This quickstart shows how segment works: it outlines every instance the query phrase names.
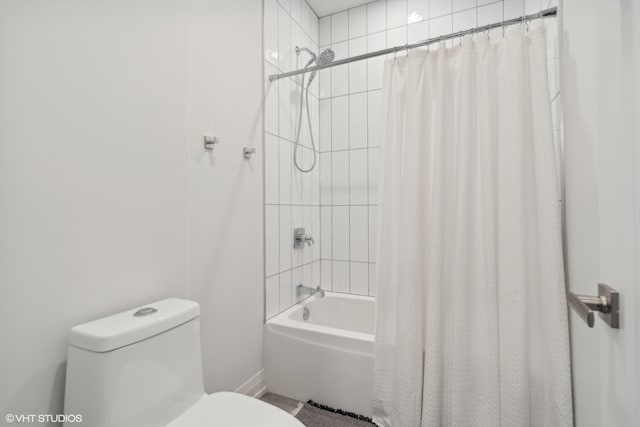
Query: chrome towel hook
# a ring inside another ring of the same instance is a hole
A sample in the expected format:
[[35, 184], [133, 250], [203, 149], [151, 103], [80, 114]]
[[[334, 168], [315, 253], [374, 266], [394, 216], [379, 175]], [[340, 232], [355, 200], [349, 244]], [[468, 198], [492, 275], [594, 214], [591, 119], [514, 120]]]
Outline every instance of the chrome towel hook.
[[218, 138], [214, 136], [209, 136], [205, 135], [204, 138], [204, 149], [208, 151], [212, 151], [214, 145], [220, 142]]

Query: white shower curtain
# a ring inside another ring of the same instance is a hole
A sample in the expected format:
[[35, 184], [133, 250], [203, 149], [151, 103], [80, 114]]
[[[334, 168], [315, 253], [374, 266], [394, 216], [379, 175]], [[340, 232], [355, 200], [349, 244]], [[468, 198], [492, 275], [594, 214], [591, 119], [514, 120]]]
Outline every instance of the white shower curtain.
[[374, 394], [374, 420], [381, 426], [407, 427], [424, 426], [573, 426], [568, 327], [561, 238], [561, 207], [548, 87], [546, 29], [541, 21], [527, 30], [514, 26], [498, 41], [488, 39], [487, 34], [464, 38], [459, 46], [447, 49], [442, 45], [435, 51], [416, 50], [386, 62], [384, 75], [385, 135], [378, 276]]

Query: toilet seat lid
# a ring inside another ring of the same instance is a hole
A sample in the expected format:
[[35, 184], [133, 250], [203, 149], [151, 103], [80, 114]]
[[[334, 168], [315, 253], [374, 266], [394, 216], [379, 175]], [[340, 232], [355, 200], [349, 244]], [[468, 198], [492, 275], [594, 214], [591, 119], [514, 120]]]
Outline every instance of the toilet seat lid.
[[252, 427], [305, 427], [296, 418], [284, 411], [260, 400], [237, 393], [227, 392], [218, 392], [203, 397], [180, 416], [169, 423], [167, 427]]

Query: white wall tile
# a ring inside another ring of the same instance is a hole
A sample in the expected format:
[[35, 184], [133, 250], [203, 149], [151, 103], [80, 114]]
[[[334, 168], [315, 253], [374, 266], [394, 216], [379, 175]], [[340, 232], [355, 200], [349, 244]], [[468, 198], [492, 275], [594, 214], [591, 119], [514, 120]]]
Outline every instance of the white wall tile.
[[368, 225], [369, 229], [369, 240], [368, 244], [369, 256], [369, 262], [377, 262], [378, 236], [378, 212], [380, 208], [379, 206], [369, 206], [369, 221]]
[[360, 149], [356, 150], [350, 150], [349, 157], [350, 164], [349, 171], [350, 205], [366, 205], [368, 202], [368, 168], [367, 149]]
[[290, 0], [291, 4], [290, 12], [291, 18], [296, 22], [294, 23], [300, 24], [300, 16], [302, 3], [304, 3], [304, 0]]
[[476, 0], [453, 0], [452, 5], [453, 3], [453, 13], [459, 12], [459, 11], [463, 10], [472, 9], [476, 7]]
[[524, 0], [504, 0], [504, 19], [506, 20], [516, 18], [522, 16], [524, 12]]
[[[273, 278], [269, 279], [270, 299], [270, 310], [277, 313], [295, 302], [291, 280], [280, 282], [279, 273], [290, 277], [299, 273], [302, 281], [303, 263], [307, 264], [308, 275], [312, 273], [311, 263], [320, 257], [320, 162], [312, 172], [305, 174], [293, 171], [293, 145], [299, 112], [300, 87], [301, 77], [283, 79], [271, 84], [265, 80], [265, 109], [264, 114], [265, 132], [265, 238], [266, 242], [265, 269], [267, 275], [276, 275], [276, 285]], [[283, 0], [280, 5], [274, 0], [266, 0], [264, 20], [265, 59], [273, 62], [275, 67], [265, 61], [265, 79], [271, 74], [304, 66], [308, 59], [308, 54], [294, 55], [295, 46], [307, 47], [313, 51], [318, 51], [319, 27], [318, 19], [304, 0]], [[315, 235], [319, 245], [294, 254], [292, 248], [294, 223], [303, 226]], [[319, 104], [320, 88], [319, 75], [310, 87], [311, 96], [309, 107], [316, 145], [320, 143], [320, 119]], [[308, 122], [304, 119], [300, 131], [300, 147], [298, 159], [303, 167], [310, 165], [313, 159], [313, 152], [303, 147], [311, 147], [311, 135]], [[327, 76], [323, 97], [331, 96], [331, 71], [324, 71]], [[331, 108], [328, 100], [329, 107], [325, 112], [328, 116], [329, 151], [331, 128]], [[320, 281], [320, 266], [319, 261], [316, 274]], [[330, 157], [329, 153], [329, 186], [331, 181]], [[330, 41], [330, 22], [326, 34]], [[346, 56], [346, 42], [342, 52]], [[348, 87], [348, 79], [343, 84]]]
[[[330, 68], [331, 72], [331, 96], [338, 96], [348, 94], [348, 85], [349, 81], [348, 76], [348, 64], [336, 66]], [[344, 41], [333, 45], [332, 48], [335, 54], [335, 59], [343, 59], [348, 57], [348, 42]]]
[[367, 147], [367, 103], [367, 92], [357, 93], [358, 94], [349, 95], [349, 148], [354, 149]]
[[393, 28], [405, 25], [407, 25], [408, 21], [407, 6], [407, 0], [387, 0], [387, 21], [386, 28]]
[[380, 156], [380, 148], [372, 148], [368, 150], [368, 168], [369, 196], [369, 204], [379, 204], [379, 192], [378, 190], [379, 186], [378, 182], [380, 178], [383, 166], [379, 158]]
[[301, 10], [300, 25], [303, 31], [307, 34], [311, 34], [312, 29], [311, 28], [311, 24], [313, 17], [314, 19], [314, 14], [311, 10], [307, 3], [303, 0], [302, 1]]
[[386, 30], [386, 0], [378, 0], [367, 4], [367, 33], [370, 34]]
[[369, 295], [369, 263], [351, 262], [350, 265], [350, 291], [352, 294], [363, 295]]
[[291, 0], [278, 0], [278, 1], [282, 7], [286, 12], [290, 12], [291, 8], [291, 3], [290, 5]]
[[453, 9], [452, 8], [452, 0], [429, 0], [429, 14], [430, 18], [433, 18], [445, 15], [451, 14]]
[[542, 6], [541, 5], [541, 0], [525, 0], [524, 9], [524, 10], [523, 14], [526, 15], [531, 14], [538, 13]]
[[334, 206], [332, 209], [332, 259], [337, 260], [342, 260], [349, 261], [349, 223], [350, 219], [349, 212], [349, 206]]
[[[367, 87], [367, 68], [366, 61], [356, 61], [348, 65], [349, 69], [349, 93], [366, 91]], [[367, 52], [367, 41], [366, 37], [360, 37], [349, 41], [349, 56], [352, 57], [363, 54]]]
[[476, 0], [452, 0], [452, 8], [454, 13], [460, 11], [475, 8], [476, 6]]
[[453, 19], [452, 32], [456, 32], [473, 28], [477, 27], [477, 16], [476, 9], [470, 9], [464, 11], [453, 14]]
[[323, 99], [319, 101], [320, 109], [320, 117], [319, 142], [319, 151], [326, 152], [331, 150], [331, 135], [332, 129], [331, 118], [332, 112], [331, 103], [332, 103], [331, 99]]
[[503, 18], [503, 2], [498, 2], [477, 8], [477, 25], [481, 26], [489, 24], [501, 22]]
[[264, 123], [265, 131], [269, 132], [276, 135], [278, 134], [279, 123], [278, 112], [278, 96], [279, 80], [273, 81], [274, 82], [269, 81], [269, 76], [278, 73], [277, 69], [265, 61], [265, 100]]
[[279, 207], [278, 206], [267, 205], [269, 206], [265, 206], [265, 271], [267, 276], [279, 273]]
[[303, 152], [303, 164], [305, 169], [309, 169], [313, 164], [314, 154], [316, 158], [316, 166], [309, 172], [305, 173], [301, 173], [303, 182], [302, 186], [303, 190], [302, 195], [302, 204], [308, 206], [313, 204], [314, 191], [318, 189], [313, 187], [318, 184], [314, 180], [314, 175], [317, 176], [318, 168], [318, 153], [306, 148]]
[[292, 144], [286, 140], [282, 139], [279, 139], [279, 164], [278, 168], [279, 172], [279, 204], [291, 204], [292, 186]]
[[[382, 86], [383, 71], [385, 58], [383, 55], [379, 57], [373, 58], [367, 60], [368, 64], [368, 90], [376, 89], [380, 89]], [[369, 52], [380, 50], [386, 48], [386, 32], [382, 32], [380, 33], [372, 34], [367, 37], [367, 47]]]
[[311, 173], [312, 179], [312, 199], [311, 204], [315, 206], [320, 206], [320, 167], [319, 165], [320, 157], [319, 153], [316, 153], [317, 157], [316, 158], [317, 165]]
[[331, 121], [332, 125], [331, 146], [333, 150], [349, 149], [349, 99], [346, 95], [332, 99], [332, 117]]
[[289, 140], [292, 140], [292, 110], [295, 98], [293, 95], [292, 81], [288, 78], [279, 79], [278, 97], [279, 101], [279, 120], [278, 135], [282, 138]]
[[[308, 37], [295, 22], [292, 22], [291, 27], [290, 43], [291, 59], [291, 69], [294, 70], [302, 68], [307, 63], [309, 56], [306, 52], [302, 52], [297, 56], [295, 49], [297, 47], [309, 47]], [[294, 82], [299, 86], [303, 77], [299, 75], [291, 77]]]
[[292, 256], [292, 248], [293, 240], [291, 213], [291, 206], [280, 206], [280, 236], [279, 252], [280, 264], [280, 272], [291, 268]]
[[367, 262], [369, 259], [369, 235], [368, 218], [369, 214], [367, 206], [350, 206], [350, 230], [349, 234], [350, 242], [350, 254], [349, 259], [352, 261], [358, 261]]
[[292, 248], [292, 257], [291, 264], [292, 268], [294, 268], [303, 265], [303, 256], [304, 248], [293, 248], [293, 230], [296, 228], [302, 227], [306, 229], [306, 225], [303, 220], [303, 206], [291, 206], [291, 229], [292, 237], [290, 242], [289, 242]]
[[333, 261], [332, 264], [333, 287], [333, 291], [346, 293], [350, 292], [350, 284], [349, 261]]
[[413, 43], [425, 40], [429, 38], [429, 21], [422, 21], [409, 25], [408, 30], [408, 43]]
[[349, 151], [345, 150], [345, 151], [332, 152], [332, 205], [349, 205]]
[[333, 288], [332, 265], [332, 260], [320, 260], [320, 283], [322, 289], [331, 291]]
[[332, 208], [329, 206], [321, 206], [320, 209], [320, 224], [321, 258], [324, 259], [332, 259]]
[[290, 307], [294, 301], [293, 302], [292, 295], [292, 274], [290, 270], [288, 270], [279, 274], [279, 303], [280, 311], [283, 311]]
[[315, 238], [315, 243], [311, 246], [312, 250], [312, 261], [320, 260], [321, 238], [320, 213], [320, 206], [314, 206], [310, 207], [311, 215], [311, 221], [314, 240]]
[[313, 274], [312, 267], [313, 269], [312, 263], [308, 263], [310, 264], [306, 264], [302, 267], [303, 271], [303, 281], [302, 283], [306, 286], [315, 288], [320, 283], [316, 284], [315, 284], [313, 280]]
[[319, 185], [320, 197], [320, 205], [332, 205], [332, 152], [320, 153], [320, 181]]
[[305, 228], [306, 234], [310, 235], [315, 241], [311, 246], [307, 245], [302, 249], [302, 263], [307, 264], [313, 261], [313, 253], [319, 241], [319, 236], [314, 228], [314, 224], [313, 211], [317, 211], [317, 207], [306, 206], [302, 206], [302, 213], [303, 219], [302, 223], [304, 228]]
[[429, 37], [431, 38], [438, 37], [443, 35], [452, 34], [452, 17], [449, 15], [446, 16], [441, 16], [437, 18], [431, 19], [429, 22]]
[[269, 134], [265, 134], [265, 203], [270, 204], [279, 204], [279, 152], [278, 137]]
[[317, 95], [313, 95], [310, 99], [309, 103], [311, 114], [312, 128], [314, 131], [315, 151], [319, 151], [318, 145], [319, 143], [318, 134], [320, 126], [319, 119], [319, 100]]
[[333, 44], [347, 40], [349, 39], [348, 26], [349, 22], [348, 17], [348, 11], [344, 11], [331, 15], [331, 43]]
[[332, 72], [331, 68], [328, 69], [320, 70], [318, 74], [319, 82], [319, 98], [322, 99], [331, 98], [331, 89], [332, 86], [331, 81], [331, 76]]
[[408, 0], [408, 23], [413, 23], [429, 19], [428, 0]]
[[272, 64], [278, 66], [279, 47], [278, 44], [278, 20], [279, 6], [276, 0], [265, 0], [264, 9], [264, 59], [268, 61]]
[[349, 39], [357, 38], [359, 37], [366, 36], [367, 32], [367, 14], [366, 5], [356, 7], [349, 10]]
[[278, 14], [278, 25], [279, 29], [278, 36], [278, 63], [279, 69], [283, 72], [290, 71], [291, 65], [291, 20], [287, 12], [281, 7]]
[[320, 47], [324, 47], [331, 44], [331, 16], [326, 16], [319, 19], [319, 41], [318, 43]]
[[309, 12], [310, 20], [310, 35], [313, 42], [317, 45], [318, 45], [319, 41], [319, 21], [317, 15], [309, 8], [310, 14]]
[[319, 286], [321, 286], [321, 269], [320, 260], [318, 260], [313, 262], [312, 267], [312, 282], [314, 286], [314, 287]]
[[382, 114], [382, 106], [381, 102], [382, 92], [381, 90], [376, 90], [367, 92], [368, 100], [368, 106], [367, 110], [368, 118], [368, 146], [373, 147], [380, 146]]
[[[400, 27], [388, 30], [386, 34], [386, 47], [393, 47], [403, 45], [407, 43], [407, 26], [402, 26], [404, 27]], [[392, 53], [388, 57], [393, 57]]]
[[[296, 205], [301, 205], [303, 201], [303, 196], [304, 188], [303, 186], [305, 173], [301, 172], [294, 166], [292, 166], [292, 181], [291, 204]], [[302, 167], [308, 167], [305, 165], [310, 165], [310, 160], [307, 160], [307, 154], [310, 154], [310, 150], [298, 146], [297, 157], [298, 164]], [[295, 152], [295, 147], [292, 143], [291, 146], [292, 158]], [[293, 157], [292, 162], [293, 164]]]
[[279, 274], [271, 277], [266, 278], [265, 288], [265, 300], [266, 310], [265, 314], [267, 319], [271, 318], [279, 313]]

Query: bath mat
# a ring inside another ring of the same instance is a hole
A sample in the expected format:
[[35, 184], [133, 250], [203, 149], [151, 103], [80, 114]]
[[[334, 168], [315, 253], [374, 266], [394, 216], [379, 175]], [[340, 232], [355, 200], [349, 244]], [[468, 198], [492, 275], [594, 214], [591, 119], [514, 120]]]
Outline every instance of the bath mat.
[[372, 422], [370, 418], [322, 405], [312, 401], [303, 404], [303, 405], [296, 415], [296, 418], [308, 427], [374, 427], [377, 425]]

